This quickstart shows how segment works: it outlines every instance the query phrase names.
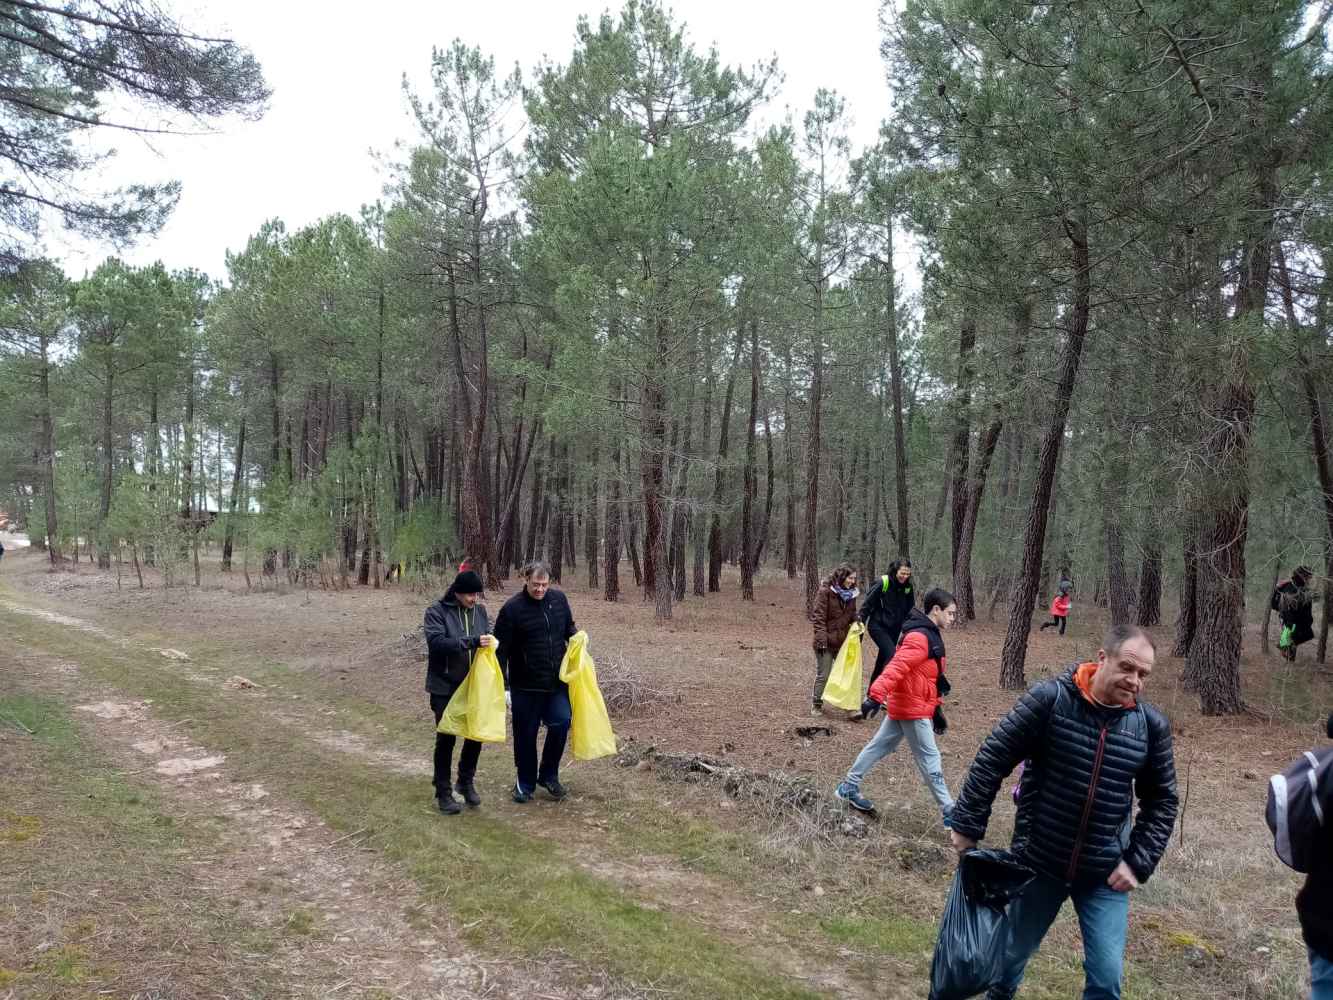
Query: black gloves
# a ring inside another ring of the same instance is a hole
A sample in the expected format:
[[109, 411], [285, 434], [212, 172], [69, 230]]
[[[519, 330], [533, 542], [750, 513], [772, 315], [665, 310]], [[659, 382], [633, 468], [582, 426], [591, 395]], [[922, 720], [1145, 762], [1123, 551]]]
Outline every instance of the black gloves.
[[944, 673], [941, 670], [937, 675], [937, 687], [938, 693], [941, 698], [946, 697], [950, 694], [952, 687]]
[[935, 734], [942, 735], [947, 732], [948, 725], [947, 720], [942, 710], [942, 707], [937, 705], [932, 718], [932, 725]]
[[863, 701], [861, 708], [861, 713], [864, 719], [868, 719], [873, 718], [877, 713], [883, 709], [883, 705], [871, 698], [868, 698]]

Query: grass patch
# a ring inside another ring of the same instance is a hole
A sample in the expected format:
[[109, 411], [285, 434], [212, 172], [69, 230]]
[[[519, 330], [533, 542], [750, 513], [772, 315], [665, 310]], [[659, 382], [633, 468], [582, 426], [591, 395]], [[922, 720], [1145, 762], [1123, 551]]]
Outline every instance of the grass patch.
[[852, 949], [879, 953], [912, 960], [918, 959], [923, 953], [928, 956], [934, 947], [936, 930], [932, 924], [906, 917], [880, 917], [849, 915], [828, 917], [820, 920], [820, 927], [831, 940]]
[[564, 855], [559, 841], [522, 833], [509, 823], [483, 814], [446, 820], [424, 806], [425, 788], [422, 779], [387, 774], [348, 755], [331, 755], [283, 726], [256, 726], [244, 701], [227, 699], [163, 673], [148, 653], [117, 649], [44, 623], [6, 615], [14, 629], [41, 647], [76, 655], [84, 672], [139, 698], [151, 698], [162, 713], [195, 719], [191, 736], [226, 754], [240, 780], [259, 780], [279, 787], [339, 831], [370, 830], [369, 841], [408, 870], [427, 898], [441, 901], [479, 947], [503, 946], [535, 957], [555, 952], [569, 957], [599, 982], [603, 971], [620, 981], [651, 983], [680, 997], [710, 998], [729, 996], [798, 1000], [819, 996], [685, 917], [645, 906], [620, 887], [582, 871]]

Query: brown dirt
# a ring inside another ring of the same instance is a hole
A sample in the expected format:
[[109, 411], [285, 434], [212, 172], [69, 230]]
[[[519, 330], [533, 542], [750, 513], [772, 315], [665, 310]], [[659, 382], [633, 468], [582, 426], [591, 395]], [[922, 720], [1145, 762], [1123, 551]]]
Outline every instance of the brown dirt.
[[20, 649], [17, 661], [28, 669], [26, 686], [78, 703], [76, 710], [89, 724], [97, 746], [116, 765], [162, 795], [178, 818], [204, 825], [219, 815], [227, 818], [216, 849], [192, 862], [197, 873], [188, 891], [203, 894], [260, 928], [292, 928], [267, 960], [293, 987], [289, 997], [366, 996], [475, 998], [498, 995], [531, 995], [537, 982], [553, 998], [570, 996], [544, 976], [529, 978], [521, 964], [502, 963], [471, 950], [447, 925], [407, 923], [403, 902], [416, 896], [394, 867], [361, 850], [355, 836], [336, 837], [321, 821], [255, 783], [243, 783], [229, 775], [224, 755], [212, 753], [190, 740], [188, 726], [160, 719], [149, 702], [118, 700], [115, 691], [91, 685], [75, 671], [47, 671], [44, 654]]
[[[734, 578], [724, 579], [725, 594], [687, 600], [667, 625], [654, 624], [652, 608], [630, 595], [611, 605], [569, 576], [564, 583], [579, 625], [590, 633], [590, 651], [599, 662], [622, 660], [656, 687], [680, 693], [641, 717], [616, 721], [618, 736], [661, 749], [709, 754], [758, 770], [777, 770], [809, 776], [829, 790], [873, 731], [830, 710], [823, 721], [808, 715], [813, 656], [798, 585], [761, 573], [754, 604], [739, 602]], [[1146, 695], [1172, 718], [1181, 783], [1189, 787], [1177, 838], [1144, 897], [1153, 914], [1142, 923], [1165, 939], [1182, 927], [1246, 964], [1252, 985], [1260, 986], [1272, 973], [1264, 950], [1274, 937], [1291, 943], [1297, 935], [1291, 901], [1298, 880], [1276, 862], [1262, 817], [1266, 777], [1320, 737], [1313, 720], [1333, 704], [1333, 684], [1306, 659], [1294, 666], [1260, 656], [1252, 633], [1243, 665], [1246, 695], [1261, 714], [1228, 719], [1203, 718], [1195, 698], [1180, 687], [1181, 661], [1161, 655]], [[399, 712], [425, 713], [420, 655], [402, 637], [417, 629], [429, 597], [399, 588], [340, 592], [246, 592], [238, 576], [209, 575], [199, 591], [116, 589], [114, 578], [89, 572], [53, 574], [28, 570], [21, 583], [45, 604], [117, 630], [132, 631], [146, 643], [178, 647], [182, 620], [200, 644], [235, 655], [239, 671], [247, 658], [276, 660]], [[975, 623], [948, 636], [950, 674], [955, 688], [947, 707], [951, 727], [940, 746], [951, 787], [957, 788], [982, 738], [1015, 698], [995, 685], [1003, 624]], [[866, 785], [895, 833], [914, 833], [932, 844], [940, 840], [934, 806], [907, 754], [897, 754], [878, 768]], [[1076, 606], [1069, 635], [1032, 634], [1027, 671], [1030, 682], [1095, 654], [1103, 616], [1085, 605]], [[996, 840], [1010, 823], [1012, 808], [1003, 800], [996, 809]], [[802, 739], [793, 730], [811, 724], [827, 725], [831, 734]], [[1163, 651], [1170, 646], [1170, 628], [1154, 630]], [[488, 598], [493, 615], [507, 594]]]

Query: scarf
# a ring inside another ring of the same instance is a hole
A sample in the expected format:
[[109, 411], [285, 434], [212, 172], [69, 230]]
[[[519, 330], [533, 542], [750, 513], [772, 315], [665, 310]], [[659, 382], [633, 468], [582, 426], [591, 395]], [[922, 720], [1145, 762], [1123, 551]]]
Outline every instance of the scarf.
[[830, 584], [830, 589], [842, 600], [844, 604], [855, 600], [859, 594], [859, 589], [853, 588], [849, 590], [841, 588], [835, 584]]

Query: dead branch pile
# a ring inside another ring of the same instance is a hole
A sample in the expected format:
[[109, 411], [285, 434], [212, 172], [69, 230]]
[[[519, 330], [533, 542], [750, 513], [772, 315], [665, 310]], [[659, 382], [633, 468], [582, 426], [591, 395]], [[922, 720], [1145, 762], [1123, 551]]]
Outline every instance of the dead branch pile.
[[622, 766], [657, 771], [659, 776], [688, 782], [716, 784], [724, 794], [749, 811], [760, 815], [771, 823], [770, 839], [799, 849], [811, 846], [813, 841], [831, 847], [847, 838], [862, 839], [869, 837], [870, 825], [866, 819], [850, 812], [832, 796], [816, 788], [808, 779], [780, 772], [758, 772], [704, 755], [657, 751], [653, 746], [639, 747], [631, 743], [622, 749], [616, 760]]
[[630, 666], [621, 655], [597, 664], [597, 678], [608, 712], [612, 717], [621, 718], [640, 716], [657, 704], [666, 702], [681, 703], [684, 697], [678, 692], [652, 686], [645, 681], [636, 668]]

